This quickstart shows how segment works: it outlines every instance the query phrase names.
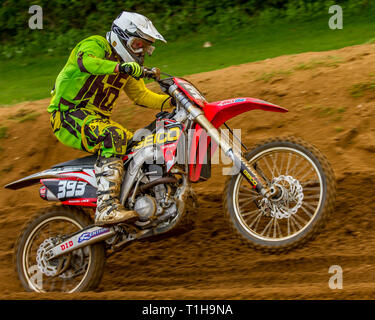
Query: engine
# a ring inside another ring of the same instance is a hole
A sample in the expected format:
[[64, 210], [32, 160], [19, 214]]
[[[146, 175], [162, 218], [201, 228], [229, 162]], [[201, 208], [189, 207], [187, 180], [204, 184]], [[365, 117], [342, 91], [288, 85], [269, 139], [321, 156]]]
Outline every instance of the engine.
[[137, 197], [134, 207], [134, 209], [138, 214], [140, 218], [138, 219], [142, 222], [145, 222], [155, 218], [158, 206], [157, 208], [157, 203], [154, 197], [153, 197], [149, 195], [145, 195]]
[[137, 197], [134, 205], [134, 209], [140, 216], [139, 220], [142, 222], [146, 222], [157, 219], [161, 222], [166, 220], [171, 217], [174, 217], [177, 213], [177, 208], [176, 203], [170, 194], [170, 187], [161, 184], [154, 187], [153, 190], [155, 196], [154, 197], [148, 194], [144, 195], [141, 195]]
[[[140, 215], [139, 221], [142, 223], [157, 220], [161, 222], [173, 217], [177, 214], [177, 206], [172, 194], [172, 189], [170, 185], [162, 184], [158, 184], [148, 190], [148, 194], [143, 194], [136, 197], [133, 209]], [[150, 165], [147, 172], [155, 172], [156, 174], [148, 176], [148, 183], [151, 183], [161, 178], [162, 178], [162, 167], [155, 165]]]

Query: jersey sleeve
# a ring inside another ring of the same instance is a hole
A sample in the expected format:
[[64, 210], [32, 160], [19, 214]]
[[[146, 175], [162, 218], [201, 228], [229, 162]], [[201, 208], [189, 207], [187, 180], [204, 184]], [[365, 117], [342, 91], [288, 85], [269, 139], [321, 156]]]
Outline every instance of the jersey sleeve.
[[124, 88], [124, 90], [128, 96], [135, 104], [146, 107], [154, 109], [159, 109], [162, 107], [167, 108], [171, 107], [170, 102], [169, 96], [164, 94], [158, 94], [153, 92], [146, 87], [143, 79], [137, 80], [130, 76]]
[[81, 72], [85, 72], [91, 74], [96, 75], [113, 74], [116, 66], [117, 62], [104, 59], [106, 54], [105, 45], [100, 42], [98, 39], [88, 38], [80, 43], [79, 47], [77, 49], [77, 63], [79, 68]]

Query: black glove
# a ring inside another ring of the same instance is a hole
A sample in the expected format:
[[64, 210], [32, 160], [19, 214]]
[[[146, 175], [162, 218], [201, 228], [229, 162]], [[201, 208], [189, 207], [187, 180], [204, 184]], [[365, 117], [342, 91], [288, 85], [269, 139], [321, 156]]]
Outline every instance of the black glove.
[[125, 73], [133, 77], [138, 80], [139, 79], [144, 76], [143, 67], [141, 66], [135, 62], [127, 62], [120, 64], [119, 69], [120, 72]]

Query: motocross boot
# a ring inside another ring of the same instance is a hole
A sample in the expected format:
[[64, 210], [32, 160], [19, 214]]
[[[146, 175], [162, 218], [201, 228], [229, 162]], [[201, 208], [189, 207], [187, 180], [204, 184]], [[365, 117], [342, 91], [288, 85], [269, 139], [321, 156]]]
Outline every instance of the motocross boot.
[[115, 157], [109, 158], [99, 157], [94, 167], [97, 184], [97, 206], [95, 216], [95, 224], [99, 226], [119, 223], [120, 222], [130, 222], [134, 221], [138, 218], [138, 214], [134, 211], [125, 209], [124, 205], [121, 205], [119, 199], [122, 180], [124, 173], [123, 163], [121, 159]]

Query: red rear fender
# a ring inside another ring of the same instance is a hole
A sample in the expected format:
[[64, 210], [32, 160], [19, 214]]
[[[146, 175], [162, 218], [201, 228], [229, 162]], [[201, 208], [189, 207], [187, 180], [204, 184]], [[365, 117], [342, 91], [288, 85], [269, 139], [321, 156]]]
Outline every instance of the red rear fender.
[[288, 112], [288, 110], [284, 108], [265, 101], [253, 98], [248, 98], [236, 98], [214, 102], [205, 104], [205, 106], [203, 110], [208, 120], [217, 128], [221, 126], [224, 122], [240, 114], [251, 110], [258, 109], [266, 111], [281, 112]]

